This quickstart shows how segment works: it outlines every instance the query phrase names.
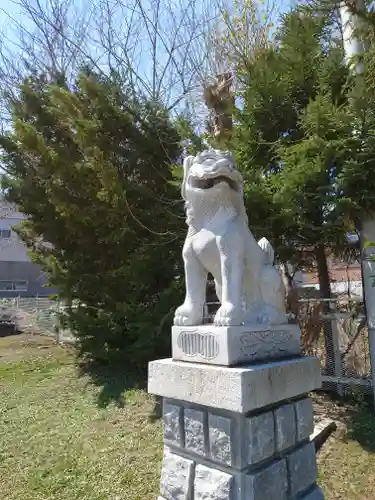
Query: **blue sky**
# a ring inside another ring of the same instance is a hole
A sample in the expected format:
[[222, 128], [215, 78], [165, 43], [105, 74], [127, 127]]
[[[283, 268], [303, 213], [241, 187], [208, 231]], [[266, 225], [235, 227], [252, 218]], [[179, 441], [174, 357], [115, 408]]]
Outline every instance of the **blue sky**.
[[[16, 36], [12, 36], [10, 18], [15, 19], [26, 28], [32, 26], [32, 25], [24, 14], [18, 0], [1, 0], [0, 5], [0, 28], [6, 32], [9, 37], [14, 41], [16, 41]], [[275, 0], [275, 7], [280, 13], [287, 11], [292, 5], [296, 3], [296, 0]], [[74, 0], [74, 6], [84, 10], [89, 8], [91, 2], [87, 0]], [[48, 0], [41, 0], [41, 5], [48, 5]], [[188, 0], [181, 0], [180, 3], [182, 7]], [[143, 4], [148, 2], [153, 0], [143, 0]], [[261, 2], [259, 3], [264, 5], [268, 2]], [[232, 1], [228, 0], [229, 7]], [[33, 4], [33, 0], [29, 1]], [[126, 4], [126, 0], [122, 3]], [[133, 2], [130, 1], [129, 4]]]
[[[5, 34], [4, 43], [13, 54], [13, 59], [17, 60], [19, 36], [19, 29], [14, 27], [16, 22], [28, 31], [33, 31], [35, 27], [25, 14], [23, 14], [22, 9], [19, 5], [19, 0], [0, 0], [0, 32]], [[148, 38], [146, 29], [142, 28], [139, 36], [135, 37], [137, 42], [132, 58], [133, 64], [136, 64], [140, 76], [148, 82], [152, 80], [152, 68], [150, 68], [150, 60], [149, 55], [151, 51], [151, 45]], [[134, 4], [134, 0], [123, 0], [123, 7], [122, 14], [117, 7], [116, 14], [112, 19], [118, 30], [121, 34], [122, 25], [127, 23], [126, 17], [129, 12], [128, 6]], [[174, 6], [174, 13], [177, 25], [182, 12], [188, 0], [166, 0], [166, 6], [172, 2]], [[73, 0], [74, 9], [85, 14], [90, 10], [91, 1], [87, 0]], [[163, 66], [168, 60], [168, 54], [159, 42], [158, 47], [158, 55], [157, 59], [160, 64], [160, 73], [163, 73]], [[97, 58], [103, 47], [90, 40], [85, 53], [89, 52], [92, 57]], [[284, 12], [288, 10], [295, 0], [277, 0], [275, 6], [277, 11]], [[180, 90], [177, 84], [169, 86], [169, 98], [173, 103], [174, 99], [173, 93], [180, 95], [182, 83], [180, 81]], [[197, 10], [198, 17], [200, 15], [199, 8], [204, 9], [203, 5], [207, 5], [207, 2], [211, 2], [210, 5], [215, 4], [215, 0], [196, 0]], [[165, 31], [165, 36], [168, 36], [170, 18], [165, 10], [162, 15], [162, 19], [169, 19], [162, 27]], [[197, 55], [198, 62], [201, 46], [198, 42], [191, 52]], [[153, 0], [142, 0], [142, 6], [146, 6], [153, 2]], [[101, 67], [107, 63], [106, 59], [101, 59], [100, 62]], [[48, 5], [49, 0], [40, 0], [43, 5]], [[234, 5], [234, 1], [227, 0], [227, 6]], [[31, 5], [35, 4], [35, 0], [29, 0]], [[90, 30], [90, 36], [93, 32], [95, 34], [94, 30]], [[271, 0], [265, 0], [264, 5]]]

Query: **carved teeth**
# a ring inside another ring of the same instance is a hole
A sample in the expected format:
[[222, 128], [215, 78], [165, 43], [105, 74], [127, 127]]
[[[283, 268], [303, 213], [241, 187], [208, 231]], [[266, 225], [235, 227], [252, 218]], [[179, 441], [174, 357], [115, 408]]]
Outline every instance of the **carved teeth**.
[[226, 182], [233, 190], [238, 190], [238, 186], [236, 182], [229, 178], [223, 175], [219, 175], [211, 177], [197, 176], [192, 176], [190, 182], [191, 186], [194, 188], [205, 189], [209, 189], [213, 187], [217, 184], [222, 182]]

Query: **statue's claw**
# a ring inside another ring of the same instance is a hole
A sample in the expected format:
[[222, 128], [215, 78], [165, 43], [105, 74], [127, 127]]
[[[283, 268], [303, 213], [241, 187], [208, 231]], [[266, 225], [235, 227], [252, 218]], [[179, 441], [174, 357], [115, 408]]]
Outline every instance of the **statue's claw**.
[[179, 326], [193, 326], [201, 324], [203, 320], [203, 316], [202, 309], [197, 307], [193, 304], [185, 302], [184, 304], [177, 308], [175, 312], [174, 321], [174, 325]]
[[215, 326], [241, 326], [243, 319], [243, 315], [242, 308], [236, 306], [228, 302], [229, 303], [223, 303], [218, 310], [215, 316], [214, 321]]

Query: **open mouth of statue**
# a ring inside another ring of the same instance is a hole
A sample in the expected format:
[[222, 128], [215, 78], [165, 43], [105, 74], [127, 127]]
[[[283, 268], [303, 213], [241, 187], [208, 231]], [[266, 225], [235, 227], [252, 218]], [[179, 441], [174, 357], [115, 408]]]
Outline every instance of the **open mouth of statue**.
[[219, 183], [224, 182], [228, 184], [232, 190], [238, 191], [238, 188], [236, 182], [225, 176], [221, 175], [220, 176], [209, 178], [203, 178], [191, 177], [190, 182], [191, 186], [194, 188], [205, 190], [212, 188]]

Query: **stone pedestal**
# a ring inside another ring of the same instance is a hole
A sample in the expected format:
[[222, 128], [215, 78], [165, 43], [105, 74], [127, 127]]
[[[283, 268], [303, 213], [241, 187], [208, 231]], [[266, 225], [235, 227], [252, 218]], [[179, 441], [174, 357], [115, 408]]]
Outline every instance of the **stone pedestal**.
[[172, 357], [176, 360], [232, 366], [243, 363], [251, 363], [258, 360], [269, 360], [281, 358], [287, 356], [297, 355], [301, 354], [300, 339], [300, 332], [298, 326], [285, 324], [281, 326], [267, 326], [259, 325], [251, 327], [246, 326], [234, 327], [217, 327], [213, 325], [204, 325], [197, 327], [190, 327], [172, 326]]
[[[308, 439], [313, 430], [313, 417], [312, 402], [306, 393], [320, 386], [320, 368], [317, 358], [296, 356], [296, 351], [292, 345], [292, 358], [229, 367], [215, 364], [215, 359], [205, 360], [205, 364], [169, 359], [150, 362], [148, 384], [149, 392], [163, 397], [164, 439], [164, 453], [159, 500], [323, 500], [323, 494], [316, 485], [317, 469], [314, 445]], [[224, 333], [229, 329], [223, 327], [222, 335], [216, 330], [216, 340], [227, 345], [231, 338]], [[197, 327], [203, 334], [207, 334], [207, 328]], [[174, 345], [178, 340], [178, 336], [174, 335]], [[260, 339], [255, 334], [254, 344]], [[287, 342], [284, 352], [288, 357]], [[231, 363], [229, 355], [227, 365]]]

